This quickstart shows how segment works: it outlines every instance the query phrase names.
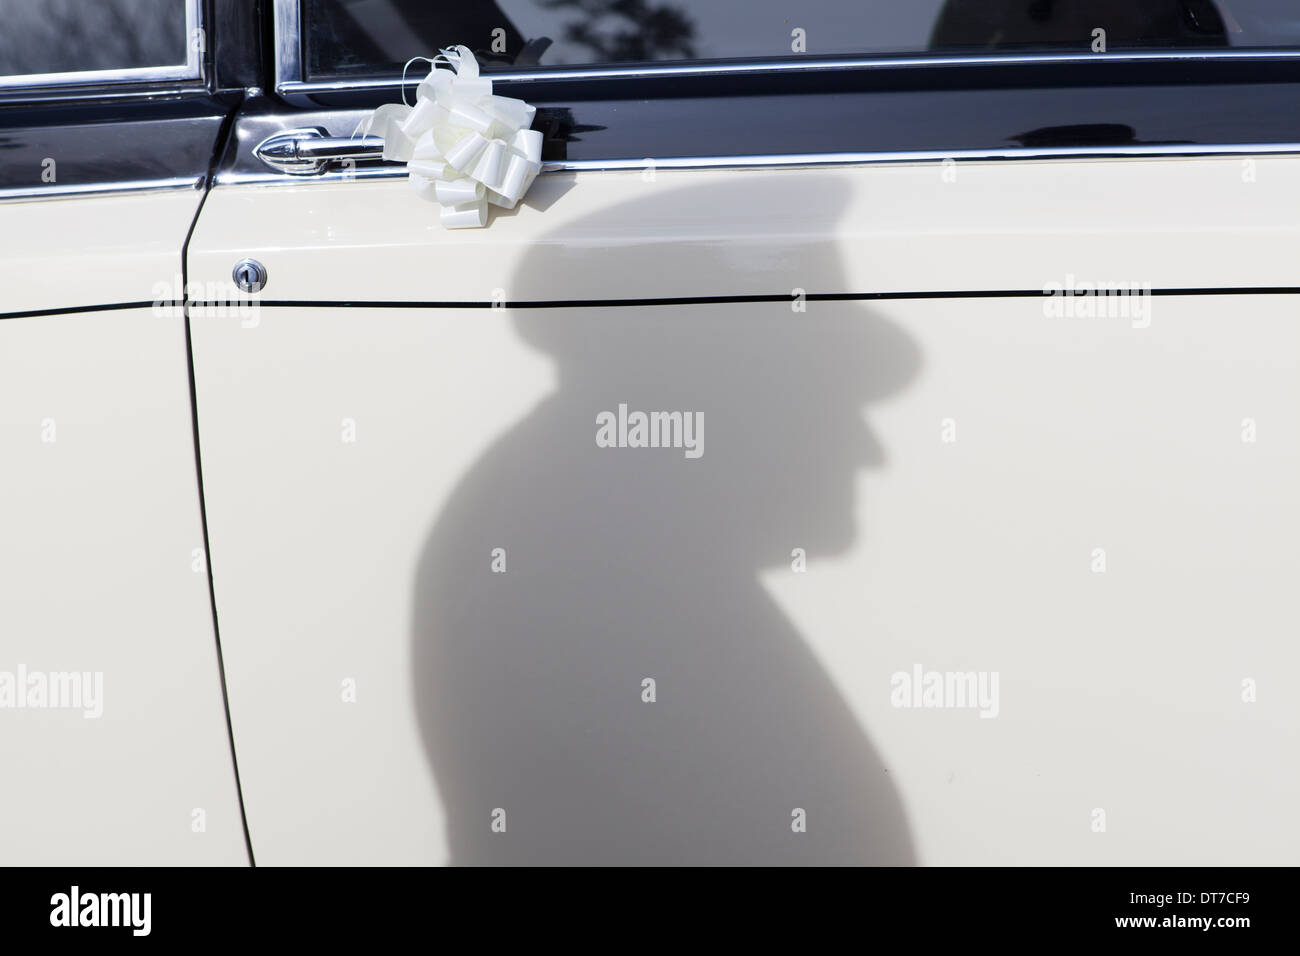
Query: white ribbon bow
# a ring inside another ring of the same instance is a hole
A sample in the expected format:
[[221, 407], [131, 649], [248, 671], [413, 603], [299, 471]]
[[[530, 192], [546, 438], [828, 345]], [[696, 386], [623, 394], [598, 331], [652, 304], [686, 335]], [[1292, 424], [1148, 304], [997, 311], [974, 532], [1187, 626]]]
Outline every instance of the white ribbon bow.
[[[486, 225], [488, 203], [510, 209], [522, 198], [541, 169], [542, 132], [530, 129], [536, 108], [520, 100], [492, 94], [492, 79], [479, 76], [479, 65], [470, 49], [456, 45], [430, 61], [432, 70], [418, 86], [415, 105], [388, 104], [378, 107], [358, 128], [359, 133], [373, 131], [384, 138], [383, 159], [407, 163], [410, 182], [418, 197], [441, 203], [441, 223], [448, 228], [472, 228]], [[441, 59], [450, 68], [439, 69]]]

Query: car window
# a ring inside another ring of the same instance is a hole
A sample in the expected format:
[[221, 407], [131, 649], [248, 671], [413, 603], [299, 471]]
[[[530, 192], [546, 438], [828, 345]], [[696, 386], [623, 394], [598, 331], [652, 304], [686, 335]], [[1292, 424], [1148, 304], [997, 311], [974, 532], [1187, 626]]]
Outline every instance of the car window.
[[1092, 51], [1300, 47], [1300, 5], [1294, 0], [852, 0], [464, 0], [302, 0], [306, 79], [399, 72], [404, 61], [457, 43], [471, 47], [488, 69], [742, 58], [773, 58], [800, 55], [895, 55], [988, 52], [1088, 52]]
[[197, 3], [192, 0], [0, 0], [0, 76], [6, 85], [34, 85], [50, 81], [62, 82], [82, 76], [90, 81], [113, 78], [87, 74], [115, 74], [124, 79], [148, 78], [152, 74], [197, 75]]

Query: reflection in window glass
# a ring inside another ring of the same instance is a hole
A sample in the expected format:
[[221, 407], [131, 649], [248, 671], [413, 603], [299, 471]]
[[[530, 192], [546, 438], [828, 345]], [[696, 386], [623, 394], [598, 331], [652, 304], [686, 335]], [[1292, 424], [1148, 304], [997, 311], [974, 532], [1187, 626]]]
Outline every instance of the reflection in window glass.
[[894, 55], [988, 52], [1091, 52], [1102, 29], [1106, 50], [1218, 49], [1300, 46], [1300, 0], [303, 0], [307, 78], [399, 72], [404, 61], [457, 43], [471, 47], [488, 68], [526, 68], [674, 60], [788, 57], [798, 55]]
[[187, 61], [188, 42], [185, 0], [0, 0], [0, 76], [130, 69], [184, 65]]

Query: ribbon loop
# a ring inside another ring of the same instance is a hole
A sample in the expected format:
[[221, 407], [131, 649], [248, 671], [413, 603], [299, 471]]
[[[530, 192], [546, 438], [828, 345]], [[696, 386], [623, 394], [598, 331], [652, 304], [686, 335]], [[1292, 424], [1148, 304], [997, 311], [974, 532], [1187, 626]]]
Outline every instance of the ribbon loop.
[[431, 63], [430, 73], [418, 84], [415, 105], [387, 104], [379, 107], [357, 128], [383, 137], [383, 159], [407, 163], [411, 186], [418, 197], [441, 204], [440, 220], [446, 228], [477, 228], [487, 224], [489, 203], [510, 210], [524, 196], [541, 169], [542, 134], [530, 128], [536, 109], [522, 100], [493, 94], [491, 78], [480, 76], [478, 62], [468, 47], [456, 46], [442, 51]]

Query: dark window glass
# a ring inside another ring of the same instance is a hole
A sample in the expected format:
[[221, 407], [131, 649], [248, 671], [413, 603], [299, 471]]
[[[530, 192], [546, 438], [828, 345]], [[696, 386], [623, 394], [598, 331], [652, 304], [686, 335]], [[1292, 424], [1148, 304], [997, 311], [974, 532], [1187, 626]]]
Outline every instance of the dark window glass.
[[0, 0], [0, 77], [36, 74], [115, 70], [184, 65], [188, 62], [187, 0]]
[[[431, 55], [454, 43], [471, 47], [488, 69], [741, 58], [784, 58], [799, 55], [891, 55], [997, 52], [1092, 52], [1102, 29], [1106, 50], [1220, 49], [1300, 46], [1300, 0], [458, 0], [302, 0], [307, 78], [395, 74], [410, 57]], [[796, 30], [803, 31], [803, 51], [797, 50]]]

